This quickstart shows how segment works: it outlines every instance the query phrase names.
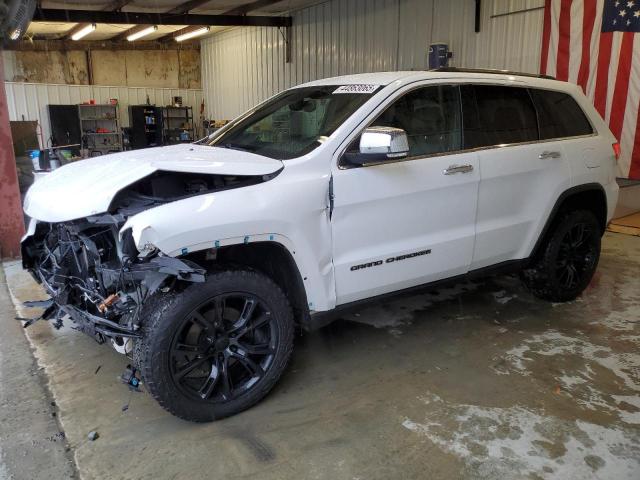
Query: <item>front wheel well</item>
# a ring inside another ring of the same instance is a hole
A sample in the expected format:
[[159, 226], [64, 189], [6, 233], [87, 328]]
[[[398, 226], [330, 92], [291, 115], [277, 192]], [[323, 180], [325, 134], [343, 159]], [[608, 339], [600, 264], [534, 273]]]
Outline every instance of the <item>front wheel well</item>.
[[243, 267], [253, 269], [266, 275], [274, 281], [285, 293], [294, 313], [294, 318], [297, 324], [303, 326], [307, 325], [310, 320], [310, 316], [304, 283], [296, 263], [288, 249], [279, 243], [271, 241], [231, 245], [208, 251], [195, 252], [186, 256], [201, 266], [214, 270], [237, 267]]

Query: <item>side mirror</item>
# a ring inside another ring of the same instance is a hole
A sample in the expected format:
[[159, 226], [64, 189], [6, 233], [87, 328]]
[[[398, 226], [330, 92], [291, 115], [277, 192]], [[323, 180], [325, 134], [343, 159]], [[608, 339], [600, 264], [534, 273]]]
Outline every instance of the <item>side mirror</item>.
[[345, 160], [354, 165], [363, 166], [382, 163], [403, 158], [408, 156], [409, 149], [407, 133], [402, 129], [391, 127], [377, 127], [373, 126], [365, 129], [360, 138], [359, 148], [359, 152], [349, 152], [345, 154]]

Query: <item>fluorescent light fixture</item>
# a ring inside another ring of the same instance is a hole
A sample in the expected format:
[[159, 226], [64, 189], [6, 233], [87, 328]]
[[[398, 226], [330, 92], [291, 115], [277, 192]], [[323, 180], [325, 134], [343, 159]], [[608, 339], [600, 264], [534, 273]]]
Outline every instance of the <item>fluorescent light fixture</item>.
[[127, 40], [131, 42], [137, 40], [154, 32], [157, 31], [158, 27], [159, 26], [153, 25], [127, 36]]
[[175, 39], [177, 42], [181, 42], [201, 35], [205, 34], [210, 31], [210, 27], [206, 26], [208, 27], [203, 27], [199, 29], [176, 36]]
[[97, 24], [93, 23], [88, 25], [74, 33], [71, 37], [71, 39], [75, 41], [79, 40], [83, 38], [92, 32], [96, 30], [96, 25]]

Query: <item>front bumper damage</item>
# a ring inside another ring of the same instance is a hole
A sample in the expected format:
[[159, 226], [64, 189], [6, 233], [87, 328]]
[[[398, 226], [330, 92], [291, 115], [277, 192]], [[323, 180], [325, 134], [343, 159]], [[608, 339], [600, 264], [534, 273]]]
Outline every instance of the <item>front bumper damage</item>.
[[72, 319], [77, 328], [102, 343], [109, 339], [117, 345], [128, 339], [139, 337], [143, 319], [142, 311], [145, 303], [158, 290], [167, 291], [186, 282], [204, 282], [205, 270], [189, 260], [169, 257], [154, 249], [138, 252], [128, 230], [121, 235], [119, 231], [125, 220], [121, 215], [104, 214], [70, 222], [56, 223], [38, 223], [33, 234], [23, 240], [22, 249], [23, 265], [45, 289], [52, 299], [48, 303], [36, 305], [46, 307], [41, 317], [27, 322], [25, 327], [40, 319], [55, 321], [54, 325], [59, 328], [64, 318]]

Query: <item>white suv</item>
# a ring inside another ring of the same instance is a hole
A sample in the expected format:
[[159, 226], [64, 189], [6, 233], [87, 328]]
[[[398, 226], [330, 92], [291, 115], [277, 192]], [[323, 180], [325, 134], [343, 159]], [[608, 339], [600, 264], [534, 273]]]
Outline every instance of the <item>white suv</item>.
[[171, 413], [191, 421], [209, 421], [239, 412], [260, 400], [281, 376], [292, 352], [295, 326], [307, 329], [330, 321], [329, 312], [380, 295], [479, 273], [518, 270], [535, 296], [554, 301], [573, 300], [588, 285], [598, 262], [601, 237], [617, 201], [615, 170], [619, 146], [600, 116], [576, 86], [530, 75], [449, 69], [425, 72], [391, 72], [346, 76], [308, 83], [280, 93], [240, 117], [210, 137], [196, 143], [120, 153], [69, 164], [32, 185], [23, 205], [31, 221], [23, 243], [23, 262], [53, 298], [43, 316], [59, 325], [67, 315], [86, 333], [132, 357], [150, 393]]

